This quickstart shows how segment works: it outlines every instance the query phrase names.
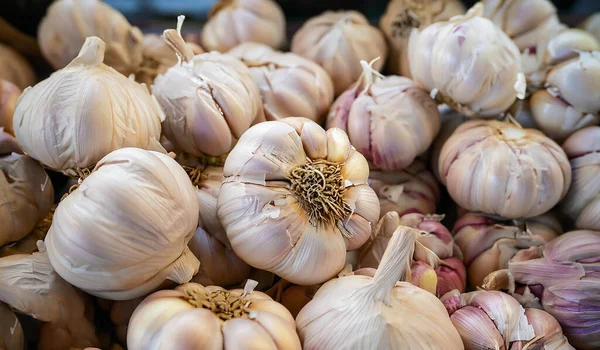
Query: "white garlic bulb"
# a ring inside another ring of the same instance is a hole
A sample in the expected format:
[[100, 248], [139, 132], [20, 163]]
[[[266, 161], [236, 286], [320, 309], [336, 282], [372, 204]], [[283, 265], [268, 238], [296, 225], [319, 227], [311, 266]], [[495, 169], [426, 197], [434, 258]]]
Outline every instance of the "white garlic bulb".
[[296, 319], [298, 330], [304, 349], [463, 349], [463, 344], [457, 331], [453, 326], [443, 305], [434, 295], [407, 282], [397, 282], [403, 277], [412, 259], [416, 236], [420, 231], [399, 225], [390, 241], [374, 277], [354, 274], [334, 279], [324, 284], [317, 292], [312, 300], [301, 310]]
[[287, 117], [305, 117], [318, 123], [322, 122], [334, 98], [333, 83], [326, 71], [313, 61], [292, 53], [285, 53], [272, 50], [266, 45], [251, 43], [247, 43], [238, 46], [228, 52], [230, 54], [238, 58], [248, 66], [254, 80], [259, 87], [267, 120], [277, 120]]
[[75, 177], [81, 169], [92, 167], [99, 160], [113, 150], [125, 147], [136, 147], [164, 152], [159, 140], [161, 130], [160, 123], [164, 116], [156, 101], [149, 93], [145, 86], [127, 78], [110, 67], [102, 63], [105, 51], [105, 43], [97, 37], [91, 37], [86, 40], [79, 54], [69, 65], [33, 87], [25, 90], [18, 101], [13, 120], [13, 126], [17, 140], [25, 152], [45, 166]]
[[95, 36], [101, 38], [106, 44], [106, 55], [105, 63], [126, 76], [135, 72], [142, 62], [143, 40], [143, 35], [137, 27], [133, 27], [122, 14], [102, 1], [96, 0], [57, 0], [49, 7], [45, 16], [40, 23], [38, 29], [38, 39], [42, 53], [55, 69], [60, 69], [68, 65], [78, 54], [87, 37]]
[[581, 28], [589, 32], [596, 37], [596, 39], [600, 41], [600, 12], [596, 12], [588, 17], [585, 21], [581, 23], [580, 28]]
[[477, 4], [463, 16], [456, 16], [448, 21], [434, 23], [420, 31], [415, 29], [411, 34], [409, 45], [409, 63], [413, 80], [456, 110], [468, 116], [490, 117], [498, 115], [508, 109], [518, 96], [523, 99], [526, 87], [523, 74], [521, 72], [521, 59], [519, 49], [505, 33], [491, 21], [482, 17], [483, 9], [481, 4]]
[[283, 11], [276, 1], [269, 0], [219, 0], [210, 11], [208, 20], [202, 30], [202, 44], [209, 50], [225, 52], [242, 43], [251, 42], [264, 44], [276, 49], [284, 47], [286, 40], [286, 23]]
[[378, 57], [382, 58], [374, 64], [374, 69], [379, 70], [383, 67], [387, 54], [387, 46], [384, 36], [380, 30], [370, 25], [366, 17], [357, 11], [327, 11], [306, 21], [293, 37], [291, 45], [291, 52], [310, 59], [321, 65], [327, 72], [333, 80], [335, 94], [339, 95], [358, 79], [362, 73], [361, 60], [370, 61]]
[[22, 55], [11, 48], [0, 43], [0, 79], [8, 81], [14, 84], [20, 89], [24, 89], [35, 84], [36, 78], [33, 69], [27, 61]]
[[112, 152], [99, 161], [94, 170], [75, 190], [60, 202], [54, 214], [53, 221], [45, 241], [51, 263], [59, 275], [75, 286], [93, 295], [112, 300], [125, 300], [145, 295], [158, 287], [166, 280], [182, 283], [188, 282], [198, 270], [199, 263], [187, 246], [197, 226], [199, 208], [196, 192], [186, 173], [176, 161], [161, 153], [134, 148], [124, 148]]
[[416, 157], [428, 149], [440, 129], [440, 113], [434, 100], [411, 80], [405, 77], [395, 76], [384, 77], [372, 69], [371, 64], [361, 61], [364, 71], [357, 83], [337, 98], [331, 109], [327, 119], [327, 128], [337, 127], [345, 131], [354, 147], [365, 156], [373, 168], [387, 170], [401, 170], [412, 163]]
[[471, 120], [459, 126], [443, 146], [439, 159], [439, 167], [440, 175], [454, 201], [460, 206], [468, 210], [477, 211], [509, 218], [533, 217], [547, 212], [565, 196], [571, 182], [571, 168], [564, 152], [560, 146], [536, 129], [524, 129], [512, 123], [493, 120]]
[[272, 272], [294, 284], [309, 285], [323, 282], [334, 276], [345, 266], [346, 251], [358, 248], [367, 240], [379, 216], [379, 202], [374, 192], [367, 184], [369, 169], [365, 158], [351, 146], [347, 136], [342, 130], [335, 128], [325, 131], [317, 124], [305, 118], [286, 118], [279, 121], [264, 122], [250, 128], [242, 137], [227, 158], [224, 168], [224, 178], [218, 201], [218, 215], [226, 231], [234, 252], [247, 263], [254, 267]]

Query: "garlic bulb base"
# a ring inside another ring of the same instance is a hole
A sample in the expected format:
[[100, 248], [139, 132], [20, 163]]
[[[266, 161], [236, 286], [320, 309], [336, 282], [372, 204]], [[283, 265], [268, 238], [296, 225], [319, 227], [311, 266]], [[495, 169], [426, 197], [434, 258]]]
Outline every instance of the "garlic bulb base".
[[250, 311], [247, 307], [249, 301], [242, 295], [232, 293], [229, 291], [220, 289], [209, 292], [206, 289], [194, 284], [187, 284], [178, 289], [184, 293], [184, 299], [196, 308], [205, 308], [210, 310], [220, 319], [224, 321], [230, 320], [234, 318], [249, 318]]

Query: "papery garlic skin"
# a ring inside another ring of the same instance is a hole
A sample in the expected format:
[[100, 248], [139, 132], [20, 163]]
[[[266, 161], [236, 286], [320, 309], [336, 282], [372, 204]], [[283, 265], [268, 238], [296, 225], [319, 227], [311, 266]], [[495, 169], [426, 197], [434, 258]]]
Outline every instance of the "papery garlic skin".
[[32, 67], [22, 55], [11, 48], [0, 43], [0, 79], [8, 81], [12, 83], [21, 89], [24, 89], [35, 84], [36, 82], [36, 77]]
[[211, 9], [208, 20], [204, 26], [201, 33], [202, 43], [207, 49], [221, 52], [225, 52], [242, 43], [251, 42], [264, 44], [276, 49], [282, 48], [286, 42], [286, 20], [282, 9], [275, 1], [269, 0], [220, 0]]
[[60, 202], [54, 214], [53, 221], [45, 241], [51, 263], [59, 275], [72, 284], [92, 295], [113, 300], [126, 300], [145, 295], [158, 287], [166, 280], [182, 283], [188, 282], [198, 270], [199, 263], [187, 246], [198, 224], [199, 206], [195, 190], [184, 170], [168, 155], [134, 148], [125, 148], [110, 153], [99, 162], [92, 173], [81, 183], [77, 189]]
[[[217, 286], [205, 286], [194, 283], [186, 283], [172, 290], [161, 290], [150, 295], [137, 307], [130, 320], [127, 341], [128, 348], [133, 350], [160, 349], [177, 349], [191, 347], [209, 349], [301, 349], [293, 317], [282, 305], [274, 301], [266, 294], [259, 292], [239, 289], [227, 290]], [[224, 307], [218, 309], [216, 305]]]
[[481, 4], [476, 4], [466, 15], [454, 17], [448, 21], [434, 23], [420, 31], [415, 29], [411, 34], [409, 45], [409, 61], [412, 78], [418, 84], [429, 91], [435, 91], [438, 98], [466, 116], [493, 117], [507, 110], [519, 96], [524, 98], [525, 86], [521, 82], [521, 59], [519, 50], [510, 38], [498, 27], [488, 19], [481, 17], [483, 9]]
[[600, 12], [596, 12], [588, 17], [579, 27], [589, 32], [594, 35], [596, 39], [600, 41]]
[[125, 147], [136, 147], [165, 152], [159, 142], [161, 129], [160, 123], [164, 116], [155, 100], [144, 86], [124, 76], [102, 62], [104, 57], [105, 43], [97, 37], [89, 37], [78, 55], [69, 65], [33, 87], [25, 90], [18, 101], [13, 120], [13, 125], [16, 137], [25, 152], [48, 168], [73, 176], [78, 176], [78, 170], [90, 167], [107, 154], [114, 150]]
[[358, 79], [362, 73], [361, 60], [369, 62], [378, 57], [381, 59], [373, 64], [374, 69], [379, 70], [383, 67], [387, 54], [387, 44], [383, 35], [378, 29], [370, 25], [366, 17], [357, 11], [327, 11], [306, 21], [292, 38], [291, 52], [310, 59], [322, 66], [333, 80], [335, 95], [339, 95]]
[[119, 72], [126, 76], [135, 73], [142, 61], [143, 41], [143, 34], [137, 27], [133, 27], [122, 14], [103, 2], [96, 0], [60, 0], [54, 2], [48, 9], [38, 28], [38, 38], [43, 55], [55, 69], [60, 69], [68, 65], [78, 54], [87, 37], [96, 36], [106, 42], [106, 54], [105, 63]]
[[345, 131], [354, 147], [365, 156], [373, 168], [379, 168], [385, 170], [401, 170], [412, 163], [417, 156], [425, 152], [432, 143], [440, 128], [440, 115], [436, 103], [425, 91], [421, 89], [410, 79], [398, 76], [390, 76], [383, 78], [375, 76], [374, 81], [371, 76], [378, 73], [372, 71], [370, 67], [365, 67], [364, 73], [360, 80], [336, 99], [330, 110], [327, 120], [327, 128], [337, 127]]
[[410, 77], [410, 71], [408, 57], [408, 45], [410, 33], [413, 28], [423, 28], [435, 22], [449, 20], [451, 17], [465, 13], [465, 9], [461, 1], [453, 0], [445, 0], [421, 3], [410, 0], [390, 0], [385, 11], [379, 22], [379, 27], [385, 35], [390, 49], [388, 61], [388, 68], [393, 74]]
[[[294, 284], [309, 285], [324, 282], [339, 272], [344, 266], [347, 250], [357, 249], [367, 240], [379, 215], [379, 202], [374, 192], [367, 184], [369, 170], [365, 158], [351, 146], [345, 133], [336, 128], [325, 131], [319, 125], [305, 118], [286, 118], [281, 121], [271, 121], [255, 125], [244, 134], [227, 158], [224, 168], [224, 180], [218, 198], [218, 214], [234, 251], [239, 257], [251, 266], [272, 272]], [[331, 194], [318, 195], [310, 189], [316, 186], [330, 188]]]
[[539, 341], [539, 344], [543, 344], [544, 348], [550, 350], [575, 349], [569, 343], [562, 331], [561, 326], [553, 316], [546, 312], [535, 308], [527, 308], [525, 311], [525, 315], [529, 323], [533, 328], [536, 336], [543, 335], [543, 339]]
[[232, 56], [215, 52], [210, 52], [194, 56], [188, 61], [168, 69], [166, 73], [156, 77], [152, 90], [166, 116], [162, 130], [169, 140], [184, 151], [192, 155], [199, 156], [204, 155], [219, 156], [230, 151], [237, 140], [254, 123], [264, 120], [264, 114], [258, 88], [253, 80], [249, 69], [239, 60]]
[[13, 121], [13, 117], [17, 102], [22, 92], [18, 87], [9, 81], [0, 79], [0, 128], [4, 128], [4, 131], [10, 134], [14, 134], [13, 127], [12, 128]]
[[334, 97], [333, 82], [325, 70], [313, 61], [292, 53], [286, 53], [275, 51], [265, 45], [254, 43], [244, 43], [232, 49], [227, 53], [238, 58], [247, 65], [260, 91], [267, 120], [277, 120], [288, 117], [304, 117], [312, 120], [320, 124], [328, 111]]
[[451, 196], [458, 205], [471, 211], [479, 211], [507, 218], [533, 217], [547, 212], [565, 196], [571, 182], [571, 167], [562, 148], [538, 130], [532, 129], [524, 129], [512, 123], [493, 120], [473, 120], [460, 125], [443, 146], [439, 160], [440, 174]]
[[9, 350], [20, 350], [25, 348], [25, 340], [21, 324], [12, 310], [4, 303], [0, 303], [0, 347]]

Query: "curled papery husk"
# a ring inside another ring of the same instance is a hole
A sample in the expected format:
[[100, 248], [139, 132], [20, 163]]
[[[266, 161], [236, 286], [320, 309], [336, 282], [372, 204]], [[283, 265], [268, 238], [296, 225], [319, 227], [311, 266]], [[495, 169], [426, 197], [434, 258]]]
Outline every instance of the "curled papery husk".
[[565, 198], [561, 203], [561, 211], [568, 215], [574, 221], [577, 228], [583, 229], [600, 230], [600, 127], [596, 126], [590, 126], [574, 133], [563, 143], [563, 148], [570, 160], [573, 173], [573, 181]]
[[166, 280], [182, 283], [188, 282], [198, 270], [199, 262], [187, 246], [198, 224], [199, 207], [196, 191], [185, 172], [176, 161], [164, 154], [133, 148], [125, 148], [110, 153], [99, 162], [92, 173], [82, 182], [78, 188], [61, 201], [56, 210], [45, 242], [52, 265], [65, 280], [90, 294], [112, 300], [125, 300], [145, 295], [155, 290]]
[[11, 309], [5, 303], [0, 303], [0, 348], [8, 350], [20, 350], [25, 349], [25, 339], [23, 334], [23, 330], [19, 321], [19, 320]]
[[134, 74], [142, 61], [143, 41], [143, 35], [137, 27], [133, 27], [122, 14], [103, 2], [96, 0], [60, 0], [54, 2], [48, 9], [38, 28], [38, 39], [42, 53], [55, 69], [60, 69], [68, 65], [78, 54], [87, 37], [95, 36], [101, 38], [106, 44], [105, 63], [124, 75]]
[[[447, 140], [460, 125], [470, 119], [446, 105], [440, 105], [438, 107], [441, 117], [441, 125], [440, 130], [429, 151], [430, 165], [433, 173], [438, 181], [443, 183], [439, 173], [439, 158], [442, 148]], [[428, 212], [432, 213], [433, 211]]]
[[459, 206], [471, 211], [478, 211], [507, 218], [533, 217], [547, 212], [565, 196], [571, 183], [571, 167], [565, 154], [561, 147], [538, 130], [532, 129], [524, 129], [512, 123], [493, 120], [471, 120], [459, 126], [443, 146], [439, 160], [440, 175], [447, 188], [450, 195]]
[[368, 349], [396, 349], [400, 348], [413, 349], [429, 348], [464, 349], [459, 334], [452, 325], [442, 303], [432, 294], [407, 282], [397, 282], [403, 279], [414, 254], [415, 236], [419, 234], [418, 230], [401, 226], [396, 228], [374, 277], [356, 274], [342, 276], [325, 283], [317, 292], [312, 300], [300, 312], [296, 320], [299, 334], [305, 349], [340, 349], [345, 348]]
[[69, 65], [33, 87], [25, 90], [18, 101], [13, 120], [13, 125], [16, 137], [25, 152], [49, 168], [77, 177], [80, 169], [90, 167], [107, 154], [116, 149], [127, 147], [136, 147], [165, 152], [159, 142], [161, 129], [160, 124], [164, 116], [155, 100], [144, 86], [124, 76], [102, 62], [105, 51], [105, 43], [97, 37], [88, 37], [79, 54]]
[[340, 271], [345, 263], [346, 251], [358, 248], [367, 240], [379, 216], [379, 203], [376, 195], [367, 183], [369, 171], [365, 158], [350, 145], [347, 135], [342, 130], [335, 128], [325, 131], [319, 125], [305, 118], [286, 118], [281, 121], [271, 121], [258, 124], [249, 129], [242, 137], [227, 158], [224, 168], [224, 180], [219, 194], [218, 214], [235, 253], [249, 265], [272, 272], [295, 284], [308, 285], [324, 282]]
[[519, 49], [503, 31], [488, 19], [481, 17], [483, 9], [481, 4], [476, 4], [466, 15], [453, 17], [450, 21], [437, 22], [421, 30], [413, 30], [410, 37], [409, 48], [409, 61], [412, 79], [424, 88], [435, 93], [436, 97], [467, 116], [493, 117], [505, 111], [511, 106], [518, 96], [523, 99], [525, 91], [525, 83], [521, 73], [521, 60]]
[[239, 59], [248, 66], [255, 82], [259, 88], [267, 120], [277, 120], [287, 117], [305, 117], [318, 123], [322, 122], [334, 98], [333, 83], [326, 71], [316, 63], [304, 57], [291, 53], [285, 53], [273, 50], [265, 45], [254, 43], [247, 43], [238, 46], [228, 52]]
[[85, 314], [86, 301], [84, 295], [62, 279], [53, 269], [45, 253], [35, 253], [31, 255], [20, 254], [0, 258], [0, 300], [16, 311], [31, 316], [39, 321], [52, 323], [53, 327], [62, 328], [61, 342], [67, 346], [82, 347], [97, 345], [94, 325], [89, 321]]
[[14, 134], [13, 127], [12, 128], [13, 121], [13, 117], [17, 102], [22, 92], [18, 87], [9, 81], [0, 79], [0, 128], [4, 128], [4, 131], [11, 134]]
[[579, 27], [589, 32], [594, 35], [596, 39], [600, 41], [600, 12], [596, 12], [588, 17]]
[[394, 172], [390, 172], [378, 170], [371, 170], [369, 176], [369, 184], [378, 196], [380, 205], [380, 217], [391, 211], [397, 212], [401, 216], [405, 214], [417, 212], [422, 214], [435, 213], [440, 197], [440, 191], [438, 183], [434, 177], [423, 162], [417, 159], [412, 164], [400, 171]]
[[401, 170], [411, 164], [417, 157], [428, 149], [440, 129], [440, 114], [435, 102], [429, 95], [408, 78], [397, 76], [383, 77], [363, 61], [365, 71], [358, 82], [338, 97], [331, 107], [327, 120], [327, 128], [337, 127], [345, 131], [354, 147], [363, 154], [373, 167], [385, 170]]
[[468, 213], [460, 218], [456, 223], [452, 231], [454, 241], [463, 254], [464, 262], [467, 267], [469, 283], [471, 287], [475, 288], [482, 285], [485, 277], [492, 272], [508, 267], [508, 262], [521, 250], [541, 246], [563, 233], [560, 221], [550, 214], [530, 218], [526, 220], [501, 220], [480, 214]]
[[277, 49], [282, 48], [286, 43], [286, 20], [282, 9], [275, 1], [269, 0], [220, 0], [211, 9], [208, 20], [204, 26], [201, 33], [202, 43], [208, 50], [213, 50], [224, 52], [242, 43], [251, 42], [264, 44]]
[[[0, 246], [20, 239], [29, 234], [39, 220], [43, 219], [48, 213], [53, 204], [54, 192], [51, 181], [44, 169], [38, 162], [28, 156], [14, 152], [18, 146], [0, 141], [0, 194]], [[0, 139], [4, 135], [11, 138], [0, 130]], [[5, 153], [6, 149], [10, 152]]]
[[422, 2], [410, 0], [390, 0], [385, 11], [379, 22], [379, 27], [385, 35], [390, 49], [388, 61], [388, 68], [394, 74], [410, 77], [410, 72], [408, 60], [408, 48], [409, 36], [413, 28], [423, 28], [435, 22], [448, 20], [453, 16], [465, 13], [465, 9], [461, 1], [455, 0], [448, 0], [430, 1]]
[[244, 289], [226, 290], [217, 286], [205, 286], [194, 283], [187, 283], [179, 286], [173, 290], [162, 290], [148, 296], [136, 309], [130, 320], [127, 341], [128, 348], [134, 350], [152, 348], [154, 344], [160, 344], [168, 348], [177, 349], [200, 344], [203, 349], [301, 349], [300, 342], [296, 333], [296, 325], [292, 316], [282, 305], [274, 301], [266, 294], [252, 290], [256, 282], [249, 279]]
[[376, 28], [370, 25], [366, 17], [357, 11], [327, 11], [306, 21], [293, 37], [291, 45], [291, 52], [315, 61], [325, 69], [333, 81], [335, 94], [339, 95], [358, 79], [362, 73], [361, 60], [370, 61], [378, 57], [381, 59], [374, 63], [374, 69], [379, 70], [383, 67], [387, 54], [387, 45], [383, 33]]
[[11, 48], [0, 43], [0, 79], [8, 81], [12, 83], [21, 89], [24, 89], [35, 84], [36, 78], [33, 69], [23, 56]]

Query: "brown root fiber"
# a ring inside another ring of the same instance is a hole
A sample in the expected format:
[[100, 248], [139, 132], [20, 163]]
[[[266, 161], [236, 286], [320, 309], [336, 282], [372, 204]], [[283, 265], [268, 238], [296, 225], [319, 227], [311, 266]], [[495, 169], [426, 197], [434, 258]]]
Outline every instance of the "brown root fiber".
[[291, 182], [291, 191], [297, 198], [303, 209], [309, 214], [310, 222], [315, 226], [320, 222], [335, 225], [337, 221], [342, 219], [352, 211], [343, 200], [343, 195], [345, 191], [344, 179], [341, 174], [341, 164], [338, 164], [324, 160], [320, 160], [314, 162], [310, 161], [294, 168], [289, 175], [289, 179]]
[[199, 187], [204, 182], [206, 178], [203, 173], [207, 166], [218, 166], [222, 167], [224, 165], [227, 154], [218, 157], [212, 156], [204, 156], [193, 159], [193, 163], [199, 163], [195, 166], [189, 165], [184, 165], [190, 161], [190, 156], [183, 154], [178, 156], [178, 160], [190, 178], [194, 186]]
[[186, 300], [192, 305], [197, 308], [203, 308], [211, 310], [216, 316], [225, 321], [235, 318], [249, 318], [249, 313], [248, 306], [250, 302], [241, 296], [225, 290], [219, 290], [209, 293], [204, 288], [199, 287], [195, 288], [187, 288], [183, 290]]

